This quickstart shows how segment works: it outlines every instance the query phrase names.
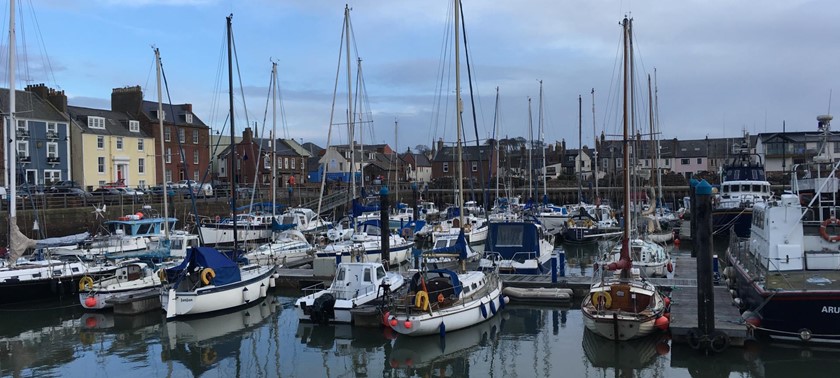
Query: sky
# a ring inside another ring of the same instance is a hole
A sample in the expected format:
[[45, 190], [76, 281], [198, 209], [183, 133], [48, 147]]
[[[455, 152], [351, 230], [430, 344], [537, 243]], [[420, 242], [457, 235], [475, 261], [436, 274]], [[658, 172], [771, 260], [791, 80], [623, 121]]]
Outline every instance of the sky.
[[[827, 0], [805, 1], [652, 0], [644, 1], [463, 0], [473, 92], [471, 97], [463, 46], [461, 42], [461, 87], [466, 138], [471, 145], [479, 137], [539, 137], [538, 128], [542, 118], [546, 143], [565, 140], [569, 148], [591, 144], [595, 134], [621, 134], [621, 21], [626, 15], [633, 18], [636, 122], [642, 133], [649, 133], [647, 75], [655, 76], [656, 112], [661, 138], [702, 139], [781, 131], [784, 123], [787, 131], [816, 131], [816, 116], [839, 106], [831, 93], [840, 87], [839, 2]], [[347, 76], [343, 42], [344, 2], [321, 0], [21, 0], [17, 2], [17, 88], [40, 83], [65, 91], [70, 105], [109, 109], [112, 88], [141, 85], [146, 100], [157, 101], [153, 47], [159, 47], [172, 103], [192, 103], [194, 113], [217, 132], [227, 135], [228, 83], [225, 19], [231, 13], [235, 48], [235, 133], [240, 136], [244, 125], [253, 125], [266, 138], [273, 122], [269, 92], [271, 62], [277, 62], [281, 113], [278, 117], [278, 135], [321, 145], [347, 143]], [[364, 121], [358, 127], [362, 143], [386, 143], [403, 151], [441, 139], [450, 144], [456, 140], [451, 0], [405, 1], [355, 0], [350, 5], [352, 88], [356, 88], [359, 58], [364, 88], [360, 107]], [[4, 33], [0, 87], [8, 88], [8, 37], [9, 3], [5, 0], [2, 18]], [[539, 116], [540, 80], [543, 87], [543, 117]]]

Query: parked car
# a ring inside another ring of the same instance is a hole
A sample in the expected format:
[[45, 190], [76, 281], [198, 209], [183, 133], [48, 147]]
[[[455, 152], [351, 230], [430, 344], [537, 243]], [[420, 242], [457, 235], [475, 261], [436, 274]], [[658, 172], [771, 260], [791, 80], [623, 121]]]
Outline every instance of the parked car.
[[65, 181], [60, 181], [54, 184], [50, 187], [51, 191], [52, 189], [69, 188], [77, 188], [81, 189], [81, 187], [76, 181], [68, 180], [63, 180]]
[[[159, 196], [163, 195], [163, 186], [161, 185], [157, 185], [159, 186], [155, 186], [150, 189], [150, 193], [153, 195]], [[167, 185], [167, 193], [170, 197], [175, 195], [176, 191], [171, 185]]]
[[65, 187], [63, 188], [52, 188], [48, 191], [48, 195], [65, 196], [90, 197], [94, 195], [79, 188], [69, 187]]
[[98, 188], [91, 192], [92, 196], [117, 196], [122, 195], [120, 191], [114, 188]]
[[44, 195], [44, 189], [42, 185], [38, 185], [26, 183], [21, 185], [16, 188], [16, 193], [17, 197], [26, 198], [33, 196]]
[[[197, 197], [201, 197], [201, 198], [213, 196], [213, 189], [212, 185], [208, 183], [198, 184], [191, 184], [192, 193]], [[189, 199], [190, 195], [190, 188], [181, 188], [181, 192], [185, 194], [184, 197]]]

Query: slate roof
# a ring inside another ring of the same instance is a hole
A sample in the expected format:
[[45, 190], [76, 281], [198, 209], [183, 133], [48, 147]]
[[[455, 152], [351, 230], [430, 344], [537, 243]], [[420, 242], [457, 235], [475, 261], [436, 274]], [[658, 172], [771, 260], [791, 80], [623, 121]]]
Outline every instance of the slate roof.
[[[493, 147], [488, 145], [484, 145], [480, 146], [462, 146], [462, 156], [464, 161], [476, 161], [481, 160], [485, 161], [490, 158]], [[457, 158], [457, 147], [442, 147], [436, 154], [433, 159], [433, 162], [444, 162], [455, 161]]]
[[[69, 120], [47, 101], [41, 98], [37, 95], [28, 91], [15, 90], [16, 112], [16, 117], [20, 119], [33, 119], [49, 121], [59, 121], [66, 122]], [[2, 88], [0, 91], [0, 110], [5, 116], [9, 111], [9, 92], [7, 88]]]
[[[186, 123], [184, 116], [187, 112], [187, 108], [192, 106], [188, 104], [168, 104], [164, 103], [163, 105], [164, 117], [164, 123], [173, 124], [179, 126], [208, 127], [196, 114], [190, 111], [188, 112], [193, 114], [192, 123]], [[157, 120], [158, 103], [150, 101], [143, 101], [141, 109], [151, 120]], [[173, 117], [173, 109], [176, 116], [178, 117]]]
[[[109, 135], [131, 137], [149, 138], [151, 137], [140, 129], [138, 132], [131, 132], [128, 125], [128, 121], [133, 119], [125, 113], [107, 110], [73, 106], [67, 106], [68, 114], [72, 121], [86, 133], [100, 135]], [[105, 119], [105, 129], [92, 128], [88, 127], [88, 116], [101, 117]]]

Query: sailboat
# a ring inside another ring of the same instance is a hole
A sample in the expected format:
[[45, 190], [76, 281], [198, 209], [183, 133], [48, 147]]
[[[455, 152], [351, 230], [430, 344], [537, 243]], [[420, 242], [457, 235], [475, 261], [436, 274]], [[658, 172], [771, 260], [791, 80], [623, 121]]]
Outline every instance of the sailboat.
[[9, 231], [9, 248], [7, 257], [0, 260], [0, 304], [34, 300], [74, 293], [80, 280], [87, 275], [95, 277], [111, 273], [117, 268], [113, 265], [83, 262], [75, 258], [66, 260], [52, 259], [49, 249], [44, 249], [46, 258], [39, 254], [26, 258], [22, 257], [27, 250], [35, 248], [37, 242], [24, 235], [18, 227], [16, 214], [17, 206], [16, 202], [17, 170], [18, 153], [13, 146], [17, 146], [16, 139], [16, 112], [15, 65], [16, 61], [15, 52], [16, 41], [15, 32], [15, 1], [11, 0], [10, 4], [9, 39], [9, 68], [8, 111], [6, 121], [6, 133], [8, 140], [6, 151], [7, 173], [6, 182], [8, 187], [9, 209], [8, 217]]
[[[160, 300], [166, 315], [167, 319], [187, 315], [195, 315], [230, 309], [251, 304], [267, 296], [268, 287], [273, 284], [273, 278], [276, 268], [274, 264], [266, 265], [249, 264], [241, 267], [227, 256], [212, 247], [193, 247], [187, 251], [186, 258], [177, 266], [165, 270], [166, 285], [161, 290]], [[235, 132], [234, 125], [232, 51], [232, 15], [227, 17], [227, 30], [229, 82], [230, 122], [231, 134], [231, 149], [233, 149]], [[236, 231], [236, 217], [233, 221], [234, 255], [238, 253], [238, 243]], [[231, 210], [236, 208], [235, 194], [231, 193]]]
[[[668, 326], [668, 319], [665, 315], [666, 306], [663, 297], [654, 285], [641, 277], [638, 269], [633, 267], [633, 263], [630, 257], [631, 231], [630, 222], [625, 221], [621, 243], [620, 260], [605, 266], [606, 270], [615, 274], [605, 278], [608, 273], [602, 270], [602, 274], [591, 286], [581, 305], [585, 327], [597, 335], [616, 341], [630, 340], [648, 335], [656, 331], [658, 327]], [[629, 114], [631, 89], [628, 84], [631, 74], [629, 54], [632, 21], [625, 17], [622, 23], [624, 47], [624, 99], [623, 118], [624, 140], [623, 157], [624, 161], [624, 219], [630, 220], [630, 199], [629, 140]]]
[[[502, 295], [502, 282], [497, 271], [473, 271], [458, 273], [451, 270], [438, 269], [415, 273], [410, 282], [407, 296], [395, 299], [386, 318], [390, 327], [400, 334], [415, 336], [446, 333], [478, 324], [492, 318], [506, 305], [508, 298]], [[461, 130], [461, 114], [459, 48], [459, 40], [460, 0], [454, 0], [455, 56], [456, 116], [458, 161], [462, 161]], [[458, 195], [459, 208], [463, 209], [463, 164], [458, 164]], [[461, 248], [460, 255], [466, 255], [465, 229], [459, 232], [457, 245]], [[462, 222], [464, 215], [459, 215]]]

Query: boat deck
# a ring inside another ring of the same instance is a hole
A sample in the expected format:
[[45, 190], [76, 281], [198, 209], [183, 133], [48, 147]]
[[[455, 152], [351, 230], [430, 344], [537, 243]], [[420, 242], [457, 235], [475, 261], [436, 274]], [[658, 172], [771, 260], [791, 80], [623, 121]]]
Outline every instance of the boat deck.
[[840, 271], [815, 270], [813, 271], [802, 271], [775, 273], [769, 273], [765, 278], [765, 290], [774, 290], [778, 289], [785, 290], [795, 290], [824, 291], [828, 290], [835, 291], [840, 290]]

